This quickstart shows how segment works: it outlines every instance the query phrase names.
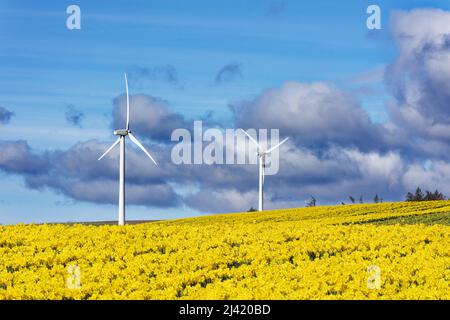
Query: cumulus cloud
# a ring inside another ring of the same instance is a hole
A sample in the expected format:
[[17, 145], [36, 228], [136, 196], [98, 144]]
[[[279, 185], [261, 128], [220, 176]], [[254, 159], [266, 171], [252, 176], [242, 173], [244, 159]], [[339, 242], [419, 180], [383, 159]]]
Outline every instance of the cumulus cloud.
[[[118, 189], [118, 156], [117, 151], [101, 161], [96, 160], [109, 145], [92, 140], [76, 144], [66, 151], [56, 150], [36, 154], [25, 141], [1, 141], [0, 146], [2, 152], [0, 156], [0, 169], [8, 173], [19, 174], [23, 176], [28, 187], [39, 190], [50, 189], [63, 194], [75, 200], [99, 203], [117, 203]], [[172, 207], [179, 204], [180, 198], [166, 181], [165, 173], [156, 169], [142, 153], [134, 148], [128, 148], [127, 153], [127, 187], [127, 202], [131, 204], [164, 207]], [[159, 153], [155, 153], [157, 158]]]
[[217, 72], [214, 80], [215, 84], [222, 84], [231, 82], [242, 78], [243, 77], [241, 64], [236, 63], [229, 63], [221, 68]]
[[6, 124], [10, 122], [11, 118], [15, 115], [14, 112], [12, 112], [1, 106], [0, 107], [0, 124]]
[[329, 84], [320, 82], [310, 83], [286, 82], [279, 88], [266, 90], [253, 100], [240, 103], [233, 106], [233, 111], [236, 124], [241, 127], [248, 128], [271, 128], [280, 130], [280, 134], [292, 137], [297, 143], [314, 148], [321, 148], [334, 144], [350, 147], [357, 147], [365, 150], [375, 148], [380, 145], [381, 134], [379, 125], [372, 123], [366, 111], [362, 109], [355, 99], [350, 95]]
[[335, 147], [324, 151], [316, 151], [300, 148], [290, 148], [280, 153], [280, 172], [275, 176], [268, 178], [266, 189], [269, 200], [277, 206], [277, 202], [292, 203], [288, 206], [300, 205], [312, 195], [324, 203], [337, 203], [349, 195], [358, 196], [362, 195], [367, 199], [372, 198], [376, 193], [392, 200], [398, 200], [403, 194], [408, 186], [403, 185], [401, 178], [406, 168], [404, 160], [398, 153], [392, 152], [383, 154], [378, 152], [363, 152], [356, 149], [348, 149]]
[[[142, 139], [146, 137], [158, 141], [165, 142], [170, 141], [172, 131], [177, 128], [186, 128], [193, 125], [187, 123], [182, 115], [170, 110], [169, 103], [164, 100], [146, 95], [140, 94], [138, 95], [130, 95], [130, 129], [142, 135]], [[113, 100], [113, 128], [116, 129], [124, 128], [126, 124], [126, 96], [122, 95]]]
[[[27, 186], [32, 189], [41, 190], [48, 189], [64, 195], [77, 201], [111, 204], [117, 203], [119, 162], [117, 148], [100, 161], [96, 159], [109, 147], [109, 143], [103, 143], [96, 140], [91, 140], [78, 143], [67, 150], [53, 150], [40, 153], [33, 151], [25, 141], [1, 141], [0, 147], [3, 151], [0, 155], [0, 170], [8, 173], [22, 175]], [[146, 156], [138, 149], [129, 143], [127, 147], [126, 180], [127, 203], [131, 204], [158, 207], [174, 207], [182, 205], [183, 197], [176, 192], [171, 184], [175, 184], [214, 190], [219, 188], [228, 189], [238, 186], [240, 190], [248, 191], [253, 183], [245, 183], [252, 180], [253, 174], [252, 166], [221, 166], [217, 167], [204, 164], [192, 166], [188, 165], [176, 166], [170, 160], [171, 146], [158, 146], [146, 144], [146, 148], [153, 154], [160, 166], [154, 166]], [[185, 198], [185, 203], [192, 203], [198, 209], [208, 207], [200, 204], [200, 200], [194, 197]], [[240, 202], [230, 202], [227, 208], [240, 208]], [[218, 209], [219, 201], [214, 208]]]
[[422, 9], [409, 11], [397, 11], [391, 16], [392, 34], [394, 39], [400, 50], [400, 54], [395, 61], [388, 66], [385, 76], [390, 89], [395, 99], [388, 107], [391, 122], [388, 128], [394, 134], [400, 137], [404, 137], [403, 142], [407, 141], [411, 143], [405, 146], [409, 151], [417, 154], [419, 150], [425, 156], [439, 157], [449, 159], [448, 155], [450, 139], [450, 115], [449, 111], [450, 99], [450, 30], [450, 12], [434, 9]]
[[[404, 180], [404, 175], [410, 168], [400, 154], [393, 152], [383, 154], [376, 152], [363, 152], [353, 149], [331, 148], [325, 152], [318, 152], [302, 148], [289, 147], [285, 147], [280, 154], [280, 170], [278, 174], [273, 176], [266, 176], [264, 198], [266, 208], [294, 207], [303, 206], [312, 195], [318, 199], [320, 204], [334, 204], [347, 199], [350, 194], [356, 197], [362, 196], [369, 201], [377, 194], [387, 200], [399, 200], [415, 184], [408, 180]], [[231, 166], [215, 167], [215, 171], [221, 170], [222, 174], [213, 177], [206, 181], [209, 171], [202, 175], [195, 176], [200, 191], [187, 195], [184, 200], [187, 205], [198, 210], [209, 212], [229, 212], [247, 210], [252, 206], [256, 208], [258, 199], [258, 169], [256, 165], [246, 165], [242, 169]], [[223, 179], [222, 184], [217, 183], [228, 175], [235, 175], [233, 179]]]
[[20, 140], [18, 141], [0, 141], [0, 169], [6, 172], [16, 174], [34, 175], [40, 173], [44, 173], [48, 171], [51, 164], [46, 160], [45, 155], [38, 155], [33, 152], [26, 141]]
[[411, 186], [415, 185], [420, 187], [424, 190], [433, 190], [437, 189], [441, 191], [445, 191], [450, 190], [450, 183], [448, 178], [450, 175], [450, 166], [447, 162], [439, 161], [435, 161], [431, 163], [430, 167], [426, 168], [423, 165], [417, 164], [410, 165], [405, 173], [402, 178], [403, 184]]
[[72, 105], [68, 105], [65, 112], [65, 117], [67, 122], [72, 125], [77, 127], [81, 127], [82, 126], [82, 122], [85, 118], [85, 114]]

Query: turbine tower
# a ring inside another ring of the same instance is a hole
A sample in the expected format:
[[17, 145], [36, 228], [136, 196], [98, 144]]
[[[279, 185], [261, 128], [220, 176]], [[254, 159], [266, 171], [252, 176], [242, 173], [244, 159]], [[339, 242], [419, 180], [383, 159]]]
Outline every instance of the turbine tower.
[[265, 174], [265, 157], [273, 151], [278, 148], [290, 138], [286, 138], [275, 146], [267, 150], [261, 147], [259, 143], [249, 134], [245, 131], [246, 130], [241, 129], [256, 146], [257, 148], [257, 153], [259, 168], [259, 192], [258, 207], [258, 211], [263, 211], [263, 190]]
[[118, 136], [117, 140], [109, 147], [103, 155], [98, 158], [99, 161], [105, 156], [115, 147], [120, 143], [120, 147], [119, 188], [119, 204], [118, 221], [118, 225], [125, 225], [125, 138], [128, 136], [132, 142], [140, 148], [153, 162], [157, 166], [156, 162], [150, 154], [131, 132], [129, 128], [130, 126], [130, 111], [129, 102], [128, 85], [127, 76], [128, 75], [124, 74], [125, 77], [126, 95], [127, 108], [126, 113], [126, 125], [125, 129], [114, 130], [114, 135]]

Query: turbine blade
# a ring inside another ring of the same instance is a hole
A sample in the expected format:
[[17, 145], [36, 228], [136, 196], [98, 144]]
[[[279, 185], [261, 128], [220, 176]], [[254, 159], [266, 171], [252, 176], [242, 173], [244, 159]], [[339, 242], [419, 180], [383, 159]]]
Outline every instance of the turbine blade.
[[102, 156], [97, 159], [100, 160], [110, 152], [120, 141], [120, 136], [106, 151]]
[[127, 75], [128, 74], [124, 73], [125, 80], [126, 92], [127, 111], [126, 118], [126, 129], [129, 130], [130, 111], [129, 104], [129, 97], [128, 86]]
[[137, 145], [153, 162], [157, 167], [158, 165], [154, 159], [150, 154], [144, 147], [137, 139], [133, 134], [129, 133], [128, 135], [133, 143]]
[[270, 153], [271, 152], [282, 145], [282, 144], [286, 142], [289, 138], [288, 137], [286, 138], [278, 144], [275, 146], [271, 148], [267, 151], [266, 152], [266, 153]]
[[260, 151], [264, 151], [264, 150], [253, 137], [244, 130], [242, 129], [239, 130], [243, 131], [249, 138], [257, 147]]

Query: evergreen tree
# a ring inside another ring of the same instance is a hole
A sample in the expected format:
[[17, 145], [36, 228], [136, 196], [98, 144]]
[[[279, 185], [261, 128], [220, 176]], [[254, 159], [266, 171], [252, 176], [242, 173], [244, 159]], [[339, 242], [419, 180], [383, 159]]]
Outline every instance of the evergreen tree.
[[434, 191], [436, 192], [431, 192], [427, 190], [425, 195], [423, 199], [425, 201], [432, 201], [441, 200], [445, 200], [445, 198], [442, 193], [441, 193], [437, 190]]
[[307, 204], [306, 206], [309, 207], [315, 207], [316, 205], [316, 200], [312, 195], [311, 198]]
[[419, 188], [421, 187], [417, 187], [416, 192], [415, 190], [414, 200], [412, 201], [423, 201], [424, 199], [424, 195], [421, 189]]
[[374, 203], [379, 203], [380, 201], [379, 196], [378, 198], [378, 194], [376, 194], [374, 198]]
[[414, 195], [410, 192], [408, 192], [406, 197], [406, 201], [414, 201]]

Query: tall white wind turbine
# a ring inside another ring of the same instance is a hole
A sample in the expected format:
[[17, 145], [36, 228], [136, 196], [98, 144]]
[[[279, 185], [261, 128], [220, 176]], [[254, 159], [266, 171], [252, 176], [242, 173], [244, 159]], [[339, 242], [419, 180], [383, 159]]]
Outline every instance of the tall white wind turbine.
[[141, 149], [153, 162], [157, 167], [157, 164], [153, 157], [150, 154], [131, 132], [129, 128], [130, 120], [130, 111], [129, 102], [128, 85], [127, 76], [128, 75], [124, 74], [125, 78], [126, 94], [127, 107], [126, 114], [126, 125], [125, 129], [114, 130], [114, 135], [118, 136], [117, 140], [110, 146], [102, 156], [97, 159], [100, 160], [105, 156], [115, 147], [120, 143], [120, 162], [119, 189], [119, 206], [118, 221], [118, 225], [125, 225], [125, 137], [129, 137], [131, 141]]
[[260, 146], [260, 144], [249, 134], [245, 131], [246, 130], [241, 129], [256, 146], [257, 148], [257, 152], [259, 168], [259, 192], [258, 207], [258, 211], [263, 211], [263, 190], [265, 174], [265, 157], [273, 151], [278, 148], [290, 138], [286, 138], [279, 143], [275, 146], [270, 148], [271, 149], [266, 150]]

